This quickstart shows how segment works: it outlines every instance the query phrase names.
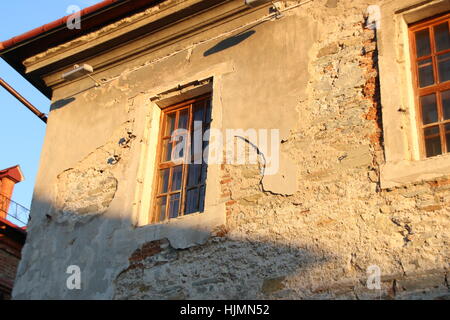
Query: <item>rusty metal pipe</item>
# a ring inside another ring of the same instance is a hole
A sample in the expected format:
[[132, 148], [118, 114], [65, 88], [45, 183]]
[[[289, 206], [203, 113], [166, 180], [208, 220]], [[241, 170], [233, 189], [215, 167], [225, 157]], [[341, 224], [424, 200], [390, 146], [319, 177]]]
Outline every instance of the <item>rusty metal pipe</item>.
[[5, 81], [1, 78], [0, 79], [0, 85], [4, 88], [12, 95], [24, 105], [46, 124], [47, 122], [47, 116], [43, 113], [41, 112], [15, 90]]

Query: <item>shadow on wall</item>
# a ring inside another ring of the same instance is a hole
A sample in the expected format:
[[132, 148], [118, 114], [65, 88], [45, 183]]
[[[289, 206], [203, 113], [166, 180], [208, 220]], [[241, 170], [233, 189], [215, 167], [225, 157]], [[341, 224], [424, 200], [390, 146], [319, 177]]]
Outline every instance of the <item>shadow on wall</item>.
[[[13, 299], [199, 299], [203, 300], [224, 299], [382, 299], [437, 299], [448, 297], [448, 288], [446, 284], [447, 273], [426, 271], [416, 275], [393, 274], [381, 279], [381, 290], [369, 290], [366, 286], [367, 276], [364, 269], [356, 273], [345, 273], [343, 258], [305, 241], [275, 234], [271, 231], [278, 223], [264, 224], [264, 215], [258, 221], [260, 228], [251, 227], [254, 221], [243, 221], [235, 230], [227, 231], [224, 226], [217, 228], [212, 235], [202, 229], [181, 227], [179, 222], [184, 218], [167, 223], [135, 228], [129, 218], [120, 218], [120, 213], [109, 210], [103, 211], [69, 210], [56, 210], [48, 204], [34, 200], [32, 211], [32, 218], [13, 292]], [[69, 266], [78, 266], [80, 271], [80, 289], [70, 290], [66, 283], [73, 281], [73, 273], [67, 274]], [[173, 239], [178, 237], [188, 238], [191, 245], [175, 249]]]
[[[259, 235], [244, 232], [229, 234], [223, 229], [217, 229], [215, 235], [204, 237], [206, 231], [176, 226], [173, 222], [136, 228], [128, 218], [109, 218], [120, 214], [108, 211], [83, 213], [56, 210], [47, 203], [40, 203], [35, 200], [32, 210], [33, 219], [29, 227], [29, 237], [24, 248], [13, 293], [13, 299], [246, 299], [282, 297], [293, 293], [284, 285], [284, 280], [291, 275], [300, 274], [333, 258], [330, 254], [323, 252], [313, 252], [303, 247], [269, 240], [270, 233]], [[68, 290], [66, 283], [71, 275], [66, 273], [68, 266], [79, 266], [81, 273], [81, 290]], [[191, 237], [193, 246], [185, 249], [175, 249], [167, 238], [176, 237]], [[208, 240], [202, 244], [201, 238]]]
[[223, 40], [204, 52], [204, 57], [208, 56], [227, 49], [239, 44], [257, 32], [253, 30], [247, 30], [249, 31], [244, 31], [238, 34]]
[[64, 107], [72, 102], [76, 100], [76, 98], [72, 97], [68, 97], [70, 98], [59, 99], [61, 100], [55, 101], [55, 102], [51, 104], [50, 111], [56, 110]]
[[96, 88], [96, 85], [90, 85], [85, 88], [76, 92], [71, 93], [68, 97], [58, 100], [52, 103], [50, 107], [50, 111], [56, 110], [65, 107], [77, 99], [73, 96], [75, 96], [88, 91], [94, 88]]

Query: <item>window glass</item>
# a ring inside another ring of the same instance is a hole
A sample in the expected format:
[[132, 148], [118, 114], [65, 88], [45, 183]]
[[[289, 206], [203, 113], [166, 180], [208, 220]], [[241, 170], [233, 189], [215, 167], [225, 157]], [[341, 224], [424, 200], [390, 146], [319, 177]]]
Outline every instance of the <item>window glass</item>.
[[438, 126], [434, 126], [434, 127], [427, 128], [424, 130], [425, 144], [427, 157], [430, 157], [442, 154], [441, 141], [439, 132], [439, 128]]
[[436, 50], [438, 52], [448, 49], [450, 49], [450, 42], [449, 23], [445, 22], [434, 27], [434, 34]]
[[415, 36], [416, 40], [416, 53], [418, 58], [425, 56], [427, 56], [431, 54], [431, 50], [430, 39], [429, 31], [430, 30], [427, 29], [416, 32]]
[[414, 73], [415, 89], [417, 105], [417, 123], [421, 132], [418, 136], [423, 140], [420, 141], [422, 157], [433, 157], [450, 152], [449, 136], [450, 120], [450, 33], [449, 29], [450, 18], [450, 14], [448, 13], [440, 17], [434, 17], [427, 21], [423, 21], [410, 27], [411, 42], [415, 44], [415, 50], [411, 53], [412, 61], [412, 65], [416, 67], [416, 72]]
[[[207, 145], [204, 141], [205, 131], [210, 128], [211, 116], [211, 98], [207, 96], [192, 100], [176, 107], [169, 107], [169, 112], [164, 114], [164, 128], [160, 138], [161, 150], [159, 169], [157, 194], [155, 200], [155, 219], [161, 221], [187, 214], [204, 211], [204, 205], [206, 188], [207, 164], [203, 158], [203, 150]], [[184, 149], [190, 146], [189, 153]], [[185, 129], [183, 133], [176, 130]], [[194, 164], [194, 154], [197, 160]], [[196, 135], [198, 139], [191, 139]], [[194, 122], [198, 123], [194, 127]]]
[[450, 80], [450, 51], [449, 53], [438, 55], [437, 59], [438, 61], [438, 67], [439, 81], [442, 83]]
[[434, 84], [434, 72], [433, 70], [432, 59], [426, 59], [418, 63], [419, 67], [418, 75], [419, 77], [419, 83], [420, 87], [426, 87]]

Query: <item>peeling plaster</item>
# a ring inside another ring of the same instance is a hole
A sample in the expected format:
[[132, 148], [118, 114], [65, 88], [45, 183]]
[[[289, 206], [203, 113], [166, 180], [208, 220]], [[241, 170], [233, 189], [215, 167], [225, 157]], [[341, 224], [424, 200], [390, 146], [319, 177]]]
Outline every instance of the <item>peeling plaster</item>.
[[285, 154], [281, 152], [280, 157], [280, 166], [277, 174], [273, 175], [265, 175], [262, 180], [262, 184], [264, 192], [269, 192], [274, 194], [285, 195], [293, 195], [298, 191], [299, 187], [299, 181], [297, 173], [297, 167], [296, 163]]

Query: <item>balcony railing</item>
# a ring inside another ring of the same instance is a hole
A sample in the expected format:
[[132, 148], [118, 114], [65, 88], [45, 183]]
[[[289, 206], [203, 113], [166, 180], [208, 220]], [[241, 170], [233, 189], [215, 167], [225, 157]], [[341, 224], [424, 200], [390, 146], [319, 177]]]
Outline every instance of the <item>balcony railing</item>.
[[12, 200], [4, 195], [0, 194], [0, 216], [4, 216], [6, 212], [6, 219], [15, 224], [21, 227], [26, 226], [28, 222], [30, 210]]

